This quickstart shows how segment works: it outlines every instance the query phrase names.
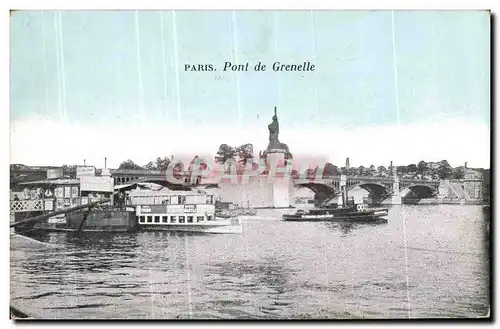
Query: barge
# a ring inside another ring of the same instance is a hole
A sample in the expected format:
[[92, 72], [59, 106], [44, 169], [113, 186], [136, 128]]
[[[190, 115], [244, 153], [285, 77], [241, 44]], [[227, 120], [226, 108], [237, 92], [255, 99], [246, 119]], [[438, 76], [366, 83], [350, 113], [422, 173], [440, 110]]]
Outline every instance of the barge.
[[[136, 226], [135, 208], [116, 203], [113, 185], [113, 179], [110, 175], [109, 169], [103, 168], [100, 176], [96, 175], [94, 167], [86, 166], [76, 167], [76, 178], [68, 177], [63, 177], [63, 170], [47, 169], [47, 178], [43, 180], [19, 183], [16, 192], [11, 193], [12, 197], [10, 204], [12, 222], [17, 223], [14, 230], [19, 233], [35, 231], [78, 232], [130, 232], [135, 230]], [[27, 220], [31, 218], [43, 218], [35, 222]], [[86, 205], [99, 203], [99, 206], [93, 205], [90, 210]]]

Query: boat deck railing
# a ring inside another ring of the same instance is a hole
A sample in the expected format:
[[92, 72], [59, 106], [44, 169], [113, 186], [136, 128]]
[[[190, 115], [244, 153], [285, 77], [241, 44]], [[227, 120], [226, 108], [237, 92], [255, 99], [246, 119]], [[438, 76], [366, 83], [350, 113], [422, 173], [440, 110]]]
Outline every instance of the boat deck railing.
[[37, 200], [15, 200], [10, 202], [10, 212], [13, 213], [23, 212], [42, 211], [52, 211], [54, 208], [54, 199], [39, 199]]

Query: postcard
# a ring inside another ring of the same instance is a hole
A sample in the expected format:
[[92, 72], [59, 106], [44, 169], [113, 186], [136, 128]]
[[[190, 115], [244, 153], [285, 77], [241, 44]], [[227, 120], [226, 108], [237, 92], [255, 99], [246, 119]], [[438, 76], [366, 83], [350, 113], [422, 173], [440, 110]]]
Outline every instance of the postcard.
[[491, 319], [490, 147], [491, 127], [490, 61], [491, 15], [490, 11], [304, 10], [20, 10], [10, 12], [10, 314], [12, 319], [238, 320], [395, 319]]

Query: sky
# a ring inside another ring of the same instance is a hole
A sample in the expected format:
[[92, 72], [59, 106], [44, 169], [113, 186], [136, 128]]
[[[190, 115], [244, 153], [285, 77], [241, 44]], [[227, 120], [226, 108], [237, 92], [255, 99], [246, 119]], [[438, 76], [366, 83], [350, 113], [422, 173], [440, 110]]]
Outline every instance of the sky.
[[[403, 165], [425, 161], [447, 160], [453, 166], [490, 167], [490, 19], [487, 11], [135, 11], [16, 11], [11, 14], [11, 163], [34, 165], [88, 164], [102, 167], [106, 156], [110, 167], [115, 167], [128, 158], [142, 165], [158, 157], [174, 155], [190, 158], [198, 154], [214, 155], [222, 142], [235, 146], [252, 142], [256, 153], [268, 146], [268, 125], [277, 105], [280, 125], [280, 141], [287, 144], [296, 157], [323, 159], [339, 166], [349, 157], [351, 165]], [[284, 64], [313, 63], [315, 72], [275, 72], [270, 69], [275, 61]], [[216, 71], [208, 72], [184, 71], [185, 64], [212, 64]], [[248, 72], [222, 72], [225, 62], [250, 65]], [[260, 61], [269, 68], [264, 72], [255, 72], [251, 68]]]

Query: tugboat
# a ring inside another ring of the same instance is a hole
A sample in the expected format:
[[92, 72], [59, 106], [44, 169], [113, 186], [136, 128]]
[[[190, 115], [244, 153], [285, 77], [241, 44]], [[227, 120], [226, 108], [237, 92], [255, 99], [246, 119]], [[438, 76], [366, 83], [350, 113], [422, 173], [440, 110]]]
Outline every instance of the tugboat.
[[[315, 208], [308, 210], [299, 210], [294, 214], [284, 214], [282, 218], [286, 221], [324, 221], [347, 222], [378, 223], [382, 223], [387, 222], [388, 208], [368, 208], [368, 205], [364, 201], [356, 202], [349, 200], [348, 197], [346, 182], [346, 176], [342, 174], [340, 183], [342, 190], [342, 202], [344, 206], [339, 207], [337, 204], [331, 205], [326, 205], [329, 200]], [[348, 167], [348, 158], [346, 162], [346, 167]]]
[[286, 221], [328, 221], [351, 222], [361, 222], [380, 223], [387, 222], [388, 208], [368, 208], [366, 204], [358, 204], [354, 206], [338, 207], [317, 208], [308, 210], [299, 210], [294, 214], [284, 214], [282, 218]]

